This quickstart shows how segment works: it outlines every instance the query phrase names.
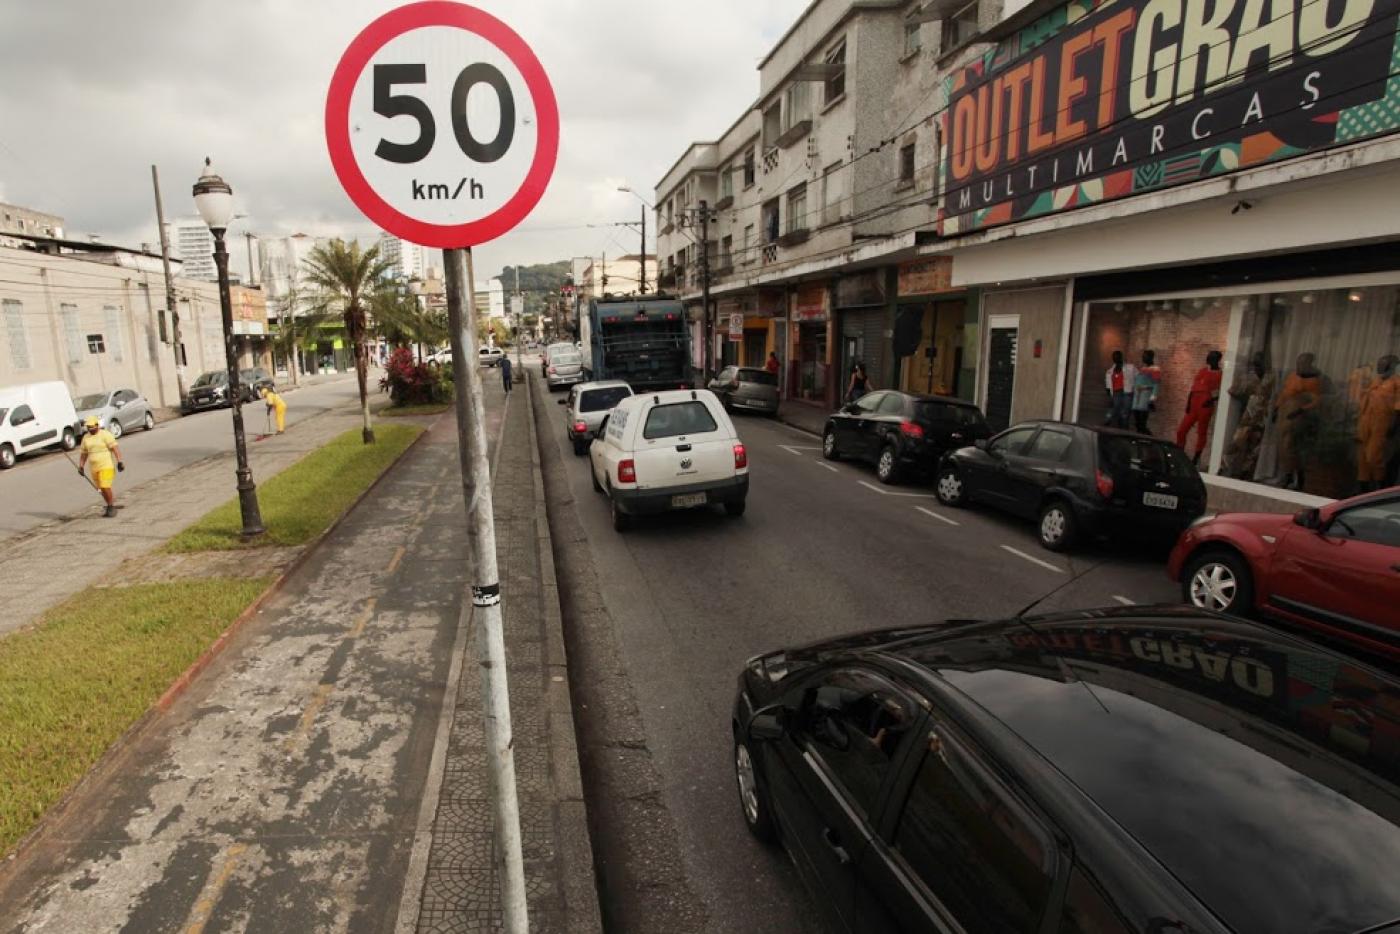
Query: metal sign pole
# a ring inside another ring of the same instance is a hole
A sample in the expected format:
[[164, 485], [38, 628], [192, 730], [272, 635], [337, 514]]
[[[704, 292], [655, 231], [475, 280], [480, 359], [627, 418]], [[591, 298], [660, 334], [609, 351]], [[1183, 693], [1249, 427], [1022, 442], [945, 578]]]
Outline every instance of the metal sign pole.
[[476, 655], [481, 669], [484, 722], [491, 795], [495, 808], [495, 833], [505, 931], [514, 934], [528, 933], [528, 918], [514, 762], [511, 721], [495, 537], [493, 503], [482, 389], [476, 348], [476, 316], [471, 249], [444, 249], [445, 282], [452, 342], [452, 355], [459, 448], [471, 547], [471, 611], [476, 629]]

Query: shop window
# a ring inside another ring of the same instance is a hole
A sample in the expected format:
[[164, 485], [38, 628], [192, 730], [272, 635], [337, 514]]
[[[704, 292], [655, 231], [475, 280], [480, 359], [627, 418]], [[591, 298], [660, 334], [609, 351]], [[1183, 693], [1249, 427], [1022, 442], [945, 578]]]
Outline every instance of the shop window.
[[[1395, 435], [1400, 405], [1400, 286], [1372, 285], [1363, 287], [1302, 289], [1237, 296], [1189, 296], [1166, 299], [1098, 302], [1089, 305], [1078, 419], [1083, 424], [1105, 423], [1111, 413], [1111, 352], [1121, 350], [1141, 393], [1134, 404], [1148, 405], [1149, 383], [1156, 379], [1156, 399], [1145, 417], [1146, 433], [1179, 443], [1204, 472], [1334, 498], [1400, 482], [1400, 446]], [[1143, 365], [1143, 350], [1155, 351], [1153, 367]], [[1220, 354], [1218, 371], [1207, 363], [1212, 351]], [[1239, 334], [1235, 346], [1228, 345], [1231, 333]]]

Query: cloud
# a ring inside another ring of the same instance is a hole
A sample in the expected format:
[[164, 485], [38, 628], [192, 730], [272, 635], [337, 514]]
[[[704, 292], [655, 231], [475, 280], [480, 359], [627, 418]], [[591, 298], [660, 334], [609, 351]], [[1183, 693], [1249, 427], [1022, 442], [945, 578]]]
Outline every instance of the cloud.
[[[214, 0], [129, 4], [84, 0], [60, 3], [10, 3], [0, 13], [0, 79], [9, 91], [0, 102], [0, 190], [13, 202], [63, 215], [71, 232], [96, 232], [125, 243], [151, 242], [157, 237], [148, 166], [158, 164], [168, 216], [193, 214], [189, 190], [207, 153], [231, 185], [254, 230], [271, 235], [295, 232], [372, 237], [377, 233], [342, 192], [326, 153], [322, 125], [325, 91], [339, 55], [360, 29], [395, 4], [379, 2], [218, 2]], [[716, 138], [758, 94], [757, 62], [802, 11], [807, 0], [711, 0], [701, 8], [674, 0], [549, 0], [528, 4], [483, 0], [478, 5], [508, 22], [536, 50], [552, 80], [561, 109], [561, 152], [547, 195], [519, 231], [477, 250], [480, 269], [614, 251], [616, 240], [637, 245], [627, 228], [587, 228], [582, 225], [634, 219], [640, 207], [634, 197], [615, 190], [626, 183], [651, 200], [653, 185], [692, 140]]]

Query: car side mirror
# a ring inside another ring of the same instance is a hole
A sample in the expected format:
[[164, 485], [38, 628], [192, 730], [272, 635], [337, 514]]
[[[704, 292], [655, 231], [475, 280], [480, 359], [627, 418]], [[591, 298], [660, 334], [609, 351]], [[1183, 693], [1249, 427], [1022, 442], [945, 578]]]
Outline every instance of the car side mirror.
[[975, 440], [974, 445], [977, 449], [985, 451], [988, 449], [988, 439], [979, 438]]
[[747, 728], [747, 735], [750, 739], [760, 741], [774, 741], [782, 738], [786, 734], [787, 712], [781, 705], [773, 705], [759, 710], [750, 718]]
[[1296, 513], [1293, 518], [1294, 524], [1302, 528], [1314, 530], [1319, 528], [1321, 524], [1319, 508], [1307, 508]]
[[849, 403], [841, 408], [841, 412], [845, 414], [855, 414], [857, 407], [854, 403]]

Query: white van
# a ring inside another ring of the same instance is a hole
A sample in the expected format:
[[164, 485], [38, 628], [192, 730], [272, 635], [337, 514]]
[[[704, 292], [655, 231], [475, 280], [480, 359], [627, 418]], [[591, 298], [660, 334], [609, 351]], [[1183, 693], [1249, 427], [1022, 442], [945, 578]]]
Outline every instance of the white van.
[[0, 388], [0, 469], [7, 469], [15, 465], [18, 456], [43, 448], [61, 445], [64, 450], [72, 450], [77, 444], [77, 416], [68, 387], [60, 380]]

